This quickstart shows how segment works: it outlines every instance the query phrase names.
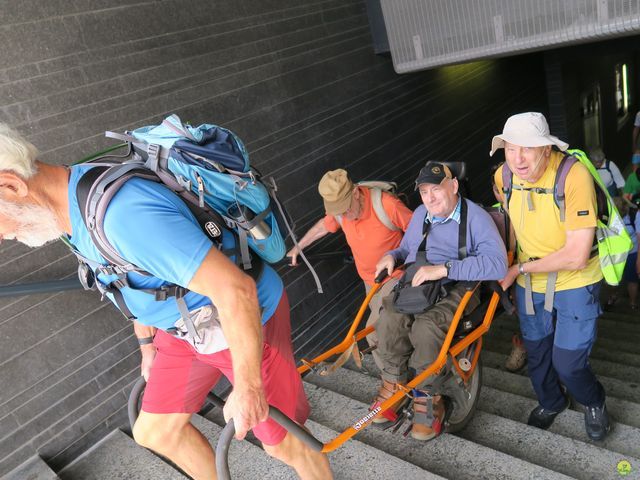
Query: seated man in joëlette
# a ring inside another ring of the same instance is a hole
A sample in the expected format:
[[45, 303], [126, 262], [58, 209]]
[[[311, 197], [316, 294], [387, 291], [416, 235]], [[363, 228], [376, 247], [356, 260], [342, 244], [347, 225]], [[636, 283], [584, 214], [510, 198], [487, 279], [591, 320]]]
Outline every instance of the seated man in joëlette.
[[[379, 340], [378, 351], [384, 366], [382, 370], [382, 383], [372, 409], [398, 391], [398, 385], [408, 383], [412, 370], [419, 373], [431, 365], [436, 359], [458, 306], [466, 291], [466, 286], [456, 281], [501, 280], [507, 272], [507, 256], [504, 244], [493, 220], [484, 209], [458, 194], [458, 181], [446, 165], [430, 161], [420, 171], [416, 182], [423, 204], [416, 209], [399, 247], [388, 252], [377, 264], [376, 275], [386, 269], [390, 274], [397, 265], [407, 264], [407, 271], [401, 284], [407, 284], [407, 288], [420, 286], [433, 281], [440, 282], [446, 294], [433, 305], [426, 305], [423, 313], [408, 314], [399, 295], [390, 294], [383, 301], [383, 308], [376, 328]], [[433, 374], [414, 393], [414, 414], [411, 436], [419, 440], [429, 440], [441, 433], [446, 410], [444, 399], [439, 394], [433, 397], [433, 415], [429, 415], [427, 400], [433, 392], [429, 388], [435, 378]], [[479, 297], [476, 292], [469, 301], [465, 313], [469, 313], [479, 305]], [[373, 421], [377, 423], [386, 422], [387, 418], [380, 414]]]

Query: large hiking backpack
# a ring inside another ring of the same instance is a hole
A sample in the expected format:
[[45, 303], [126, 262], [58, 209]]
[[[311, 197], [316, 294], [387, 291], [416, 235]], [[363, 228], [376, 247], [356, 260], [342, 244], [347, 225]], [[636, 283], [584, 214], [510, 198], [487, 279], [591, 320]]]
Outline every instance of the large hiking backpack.
[[[133, 317], [123, 301], [119, 288], [128, 287], [126, 276], [127, 272], [147, 273], [120, 256], [104, 233], [104, 218], [109, 203], [125, 182], [134, 177], [162, 183], [176, 193], [190, 209], [204, 231], [223, 253], [235, 259], [236, 264], [257, 279], [261, 271], [262, 261], [274, 263], [284, 258], [286, 231], [295, 240], [288, 216], [276, 195], [277, 188], [272, 177], [264, 181], [259, 172], [250, 166], [248, 154], [242, 141], [230, 131], [216, 125], [206, 124], [194, 127], [182, 123], [177, 115], [170, 115], [159, 125], [146, 126], [123, 134], [107, 132], [107, 137], [123, 140], [128, 147], [128, 151], [124, 156], [108, 155], [87, 162], [94, 166], [82, 176], [77, 187], [78, 201], [83, 218], [95, 246], [109, 264], [103, 265], [87, 259], [74, 249], [79, 260], [81, 281], [87, 286], [92, 282], [103, 293], [112, 293], [121, 311], [129, 318]], [[178, 286], [166, 286], [156, 291], [147, 291], [159, 300], [175, 296], [185, 323], [189, 314], [182, 299], [187, 290]], [[92, 272], [118, 276], [118, 280], [104, 286], [92, 279], [85, 281]], [[222, 249], [222, 237], [225, 230], [233, 233], [235, 240], [235, 249]], [[321, 292], [319, 280], [307, 260], [303, 258], [311, 270]]]
[[[592, 176], [595, 184], [597, 207], [596, 245], [594, 247], [594, 254], [597, 252], [605, 281], [611, 285], [618, 285], [621, 280], [627, 256], [632, 247], [632, 242], [625, 228], [624, 223], [606, 187], [603, 183], [595, 167], [584, 152], [578, 149], [570, 149], [561, 161], [556, 174], [553, 189], [535, 188], [536, 193], [545, 194], [553, 194], [554, 201], [559, 210], [560, 221], [565, 222], [565, 187], [566, 179], [572, 166], [579, 162], [586, 167]], [[513, 175], [505, 161], [502, 169], [503, 191], [507, 209], [513, 188], [521, 188], [512, 185], [512, 179]]]

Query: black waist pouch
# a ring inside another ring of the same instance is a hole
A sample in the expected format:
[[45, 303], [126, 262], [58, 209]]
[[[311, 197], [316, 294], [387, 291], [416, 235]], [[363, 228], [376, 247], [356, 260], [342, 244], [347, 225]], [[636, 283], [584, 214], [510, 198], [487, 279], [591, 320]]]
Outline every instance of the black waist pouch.
[[427, 264], [425, 260], [421, 262], [417, 261], [409, 266], [398, 283], [395, 288], [393, 303], [395, 310], [400, 313], [407, 314], [418, 314], [426, 312], [447, 295], [446, 291], [441, 280], [429, 281], [415, 287], [411, 286], [412, 279], [419, 268]]

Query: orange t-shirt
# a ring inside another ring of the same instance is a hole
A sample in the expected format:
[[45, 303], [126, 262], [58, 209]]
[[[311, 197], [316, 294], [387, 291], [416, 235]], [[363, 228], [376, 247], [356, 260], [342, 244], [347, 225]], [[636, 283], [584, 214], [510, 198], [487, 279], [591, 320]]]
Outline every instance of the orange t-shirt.
[[389, 230], [378, 218], [373, 208], [369, 189], [364, 187], [358, 187], [363, 201], [363, 207], [360, 217], [356, 220], [350, 220], [342, 217], [342, 227], [334, 216], [328, 215], [324, 218], [325, 229], [333, 233], [341, 228], [351, 249], [359, 276], [369, 285], [374, 285], [376, 264], [385, 253], [398, 247], [413, 213], [397, 198], [387, 193], [382, 192], [382, 201], [383, 207], [392, 223], [400, 229], [395, 231]]

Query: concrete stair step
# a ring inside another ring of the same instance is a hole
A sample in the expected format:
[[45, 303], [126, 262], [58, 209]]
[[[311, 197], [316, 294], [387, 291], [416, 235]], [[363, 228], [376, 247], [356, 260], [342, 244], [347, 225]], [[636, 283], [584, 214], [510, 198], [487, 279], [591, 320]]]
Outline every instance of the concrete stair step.
[[[526, 461], [457, 436], [446, 434], [432, 442], [421, 442], [382, 430], [373, 424], [359, 432], [356, 438], [365, 443], [389, 454], [409, 461], [427, 470], [451, 479], [475, 479], [520, 478], [543, 479], [563, 479], [572, 477]], [[324, 381], [322, 387], [309, 383], [320, 377], [308, 376], [305, 388], [312, 406], [312, 419], [335, 430], [343, 430], [355, 420], [362, 417], [368, 413], [368, 403], [325, 388]], [[345, 390], [352, 392], [359, 391], [358, 396], [362, 396], [362, 391], [370, 391], [373, 379], [361, 374], [359, 379], [352, 371], [354, 384], [350, 386], [345, 385]], [[376, 478], [393, 478], [380, 475]]]
[[[590, 363], [596, 375], [609, 377], [618, 379], [629, 384], [636, 384], [640, 378], [640, 366], [626, 363], [620, 359], [630, 357], [635, 364], [638, 355], [626, 354], [617, 354], [614, 352], [604, 352], [605, 359], [601, 351], [599, 355], [594, 348], [594, 353], [590, 357]], [[504, 360], [511, 350], [511, 342], [496, 342], [489, 339], [483, 347], [482, 355], [485, 360], [490, 352], [502, 357], [502, 365], [504, 364]]]
[[[604, 441], [596, 442], [590, 440], [585, 431], [583, 410], [569, 409], [557, 417], [549, 431], [577, 441], [593, 444], [594, 446], [608, 450], [624, 456], [640, 458], [640, 429], [618, 422], [616, 418], [612, 416], [612, 429]], [[518, 422], [523, 423], [527, 422], [530, 411], [538, 405], [536, 400], [490, 387], [485, 383], [482, 388], [478, 408], [482, 411]]]
[[[637, 345], [640, 340], [640, 328], [633, 329], [629, 328], [621, 329], [612, 325], [603, 323], [601, 318], [599, 325], [596, 348], [613, 351], [621, 351], [629, 353], [638, 353]], [[518, 321], [513, 321], [505, 322], [497, 320], [492, 323], [490, 331], [486, 335], [487, 339], [499, 338], [508, 342], [510, 341], [513, 334], [520, 332]]]
[[[188, 478], [160, 457], [136, 444], [130, 437], [119, 430], [115, 430], [84, 454], [62, 470], [59, 477], [63, 480], [147, 479], [152, 478], [167, 480]], [[261, 478], [267, 480], [294, 478], [289, 468], [268, 456], [262, 449], [248, 442], [239, 442], [233, 441], [229, 453], [229, 466], [234, 480]], [[209, 439], [214, 448], [222, 429], [217, 425], [195, 414], [191, 422]], [[248, 463], [247, 458], [252, 458]]]
[[627, 308], [618, 308], [614, 307], [611, 310], [603, 312], [602, 317], [606, 319], [611, 319], [626, 323], [630, 325], [636, 325], [640, 318], [640, 311], [633, 311]]
[[[280, 479], [293, 478], [291, 471], [287, 466], [269, 456], [259, 447], [247, 441], [237, 441], [233, 440], [229, 450], [229, 468], [231, 476], [234, 480], [247, 479]], [[194, 415], [192, 418], [193, 425], [200, 430], [209, 441], [214, 449], [220, 436], [222, 427], [199, 415]]]
[[[640, 368], [640, 353], [637, 346], [640, 341], [640, 335], [637, 336], [637, 340], [635, 343], [632, 336], [626, 339], [618, 339], [604, 338], [599, 334], [591, 354], [591, 358], [604, 360]], [[492, 326], [491, 329], [485, 337], [486, 341], [486, 348], [490, 349], [495, 348], [501, 350], [506, 349], [510, 350], [512, 345], [511, 341], [514, 333], [519, 332], [508, 327]]]
[[[502, 371], [506, 356], [483, 350], [482, 357], [484, 369], [483, 384], [501, 390], [532, 399], [536, 398], [529, 379], [526, 375], [526, 369], [517, 373], [513, 373]], [[602, 376], [596, 371], [599, 379], [607, 392], [607, 406], [610, 414], [617, 422], [640, 429], [640, 403], [617, 397], [615, 388], [609, 390], [609, 386], [613, 385], [620, 386], [620, 381]]]
[[40, 456], [35, 455], [1, 478], [4, 480], [59, 480], [60, 477], [52, 470]]
[[[537, 405], [537, 401], [483, 386], [479, 407], [482, 411], [478, 411], [467, 427], [457, 435], [472, 441], [505, 453], [577, 478], [603, 478], [615, 469], [621, 455], [635, 460], [634, 456], [640, 458], [640, 429], [618, 424], [615, 425], [606, 442], [595, 443], [589, 440], [585, 432], [583, 414], [573, 411], [563, 413], [558, 419], [564, 418], [563, 422], [554, 425], [554, 430], [547, 432], [526, 426], [529, 411]], [[344, 369], [330, 377], [309, 376], [306, 380], [317, 386], [329, 389], [369, 404], [377, 391], [378, 382], [374, 377], [358, 372]], [[567, 465], [564, 459], [569, 452], [573, 461], [573, 465]], [[594, 472], [595, 476], [580, 474], [581, 471]], [[563, 451], [562, 456], [554, 456], [554, 451]], [[555, 458], [548, 461], [547, 455]]]
[[[351, 439], [339, 448], [328, 454], [331, 466], [335, 479], [353, 480], [383, 478], [398, 478], [433, 480], [444, 479], [439, 475], [432, 473], [411, 462], [386, 453], [356, 439]], [[276, 476], [265, 476], [256, 471], [254, 476], [240, 477], [234, 470], [234, 466], [230, 457], [230, 470], [233, 479], [248, 478], [246, 479], [267, 478], [292, 479], [298, 478], [293, 471], [280, 462], [269, 457], [264, 451], [260, 451], [251, 458], [251, 463], [267, 461], [272, 466], [280, 468]], [[310, 419], [305, 425], [316, 438], [326, 443], [338, 435], [338, 431]], [[220, 429], [224, 422], [220, 409], [214, 409], [202, 421], [211, 425], [196, 425], [210, 439], [208, 429]], [[242, 443], [252, 445], [255, 449], [262, 450], [253, 444], [258, 441], [253, 436], [249, 441], [232, 443]], [[215, 442], [219, 438], [214, 432]], [[262, 458], [258, 459], [259, 454]]]
[[[610, 414], [615, 415], [615, 420], [620, 423], [640, 429], [640, 384], [632, 382], [626, 376], [622, 379], [609, 377], [596, 370], [599, 380], [603, 385], [607, 393], [607, 403]], [[487, 385], [496, 389], [512, 393], [535, 400], [536, 396], [527, 373], [526, 367], [515, 373], [509, 372], [504, 369], [504, 363], [506, 359], [506, 353], [499, 353], [483, 348], [482, 354], [483, 374], [483, 385]], [[379, 379], [380, 373], [371, 355], [365, 355], [363, 362], [364, 371]], [[356, 371], [361, 371], [351, 360], [346, 363], [345, 368]]]
[[138, 446], [132, 439], [120, 430], [115, 430], [72, 462], [59, 472], [59, 477], [63, 480], [103, 480], [108, 479], [145, 480], [152, 478], [171, 480], [184, 480], [186, 477], [151, 452]]
[[[606, 333], [610, 333], [621, 332], [634, 335], [640, 335], [640, 312], [634, 316], [627, 316], [619, 314], [613, 314], [609, 312], [604, 312], [600, 317], [598, 321], [599, 327]], [[517, 315], [510, 315], [502, 313], [493, 319], [492, 325], [511, 325], [518, 328], [519, 322]]]
[[[633, 465], [640, 465], [640, 459], [608, 450], [603, 447], [566, 437], [551, 431], [545, 431], [499, 416], [478, 410], [465, 429], [456, 434], [461, 437], [485, 446], [578, 479], [593, 480], [615, 479], [619, 478], [616, 468], [620, 460], [627, 460]], [[586, 438], [583, 427], [582, 435]]]
[[[640, 404], [636, 402], [637, 398], [631, 397], [638, 390], [619, 380], [603, 377], [599, 377], [607, 392], [607, 403], [609, 412], [615, 425], [610, 433], [603, 442], [592, 442], [585, 433], [583, 411], [581, 406], [573, 404], [572, 409], [559, 416], [549, 431], [577, 440], [585, 442], [625, 455], [640, 458]], [[488, 367], [486, 357], [495, 362], [492, 352], [483, 351], [483, 385], [478, 407], [482, 411], [510, 419], [522, 423], [526, 423], [530, 412], [537, 404], [536, 397], [525, 369], [519, 374]], [[363, 361], [364, 368], [377, 380], [379, 372], [371, 356], [367, 354]], [[357, 385], [364, 393], [362, 398], [369, 402], [376, 392], [377, 383], [372, 387], [365, 382]], [[361, 373], [351, 361], [347, 365], [347, 369]], [[331, 388], [331, 378], [313, 376], [327, 382], [327, 388]], [[615, 394], [620, 392], [634, 400], [630, 400]], [[496, 361], [503, 365], [505, 356]]]

